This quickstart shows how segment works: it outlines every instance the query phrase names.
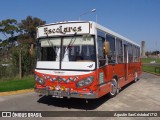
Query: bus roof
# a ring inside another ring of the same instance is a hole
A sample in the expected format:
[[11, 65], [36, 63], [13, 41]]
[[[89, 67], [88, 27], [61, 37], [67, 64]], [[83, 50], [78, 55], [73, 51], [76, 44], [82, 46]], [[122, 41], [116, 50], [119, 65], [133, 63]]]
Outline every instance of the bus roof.
[[105, 32], [109, 33], [109, 34], [119, 38], [127, 42], [137, 46], [140, 47], [140, 45], [129, 39], [111, 30], [95, 22], [91, 21], [89, 22], [92, 23], [93, 23], [97, 29], [101, 30]]
[[88, 22], [93, 24], [95, 28], [96, 28], [109, 34], [115, 37], [117, 37], [127, 42], [137, 46], [140, 47], [140, 45], [129, 39], [111, 30], [95, 22], [91, 21], [65, 21], [63, 22], [59, 22], [47, 24], [39, 26], [38, 28], [41, 27], [53, 25], [59, 24], [74, 23], [83, 23]]

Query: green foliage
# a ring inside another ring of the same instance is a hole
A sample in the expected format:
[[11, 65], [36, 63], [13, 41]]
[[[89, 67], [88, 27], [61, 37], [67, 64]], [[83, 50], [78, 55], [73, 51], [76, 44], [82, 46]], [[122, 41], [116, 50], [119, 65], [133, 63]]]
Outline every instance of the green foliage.
[[0, 65], [0, 79], [5, 78], [6, 78], [6, 79], [14, 76], [18, 74], [18, 68], [13, 66], [14, 65], [4, 66]]
[[36, 27], [40, 26], [41, 25], [45, 24], [45, 21], [42, 21], [41, 19], [34, 17], [30, 16], [29, 15], [26, 19], [21, 21], [21, 23], [19, 23], [19, 27], [21, 31], [21, 33], [22, 33], [20, 37], [23, 38], [24, 41], [25, 39], [30, 41], [31, 39], [33, 44], [34, 42], [35, 44], [36, 36]]
[[21, 50], [21, 55], [22, 71], [22, 75], [24, 76], [28, 75], [33, 74], [33, 71], [35, 63], [36, 56], [34, 55], [31, 56], [29, 53], [29, 49], [28, 51], [29, 46], [28, 44], [24, 44], [20, 47], [19, 47], [12, 49], [12, 57], [11, 61], [13, 68], [11, 69], [15, 71], [12, 72], [16, 75], [18, 75], [19, 71], [19, 60], [20, 48]]
[[14, 49], [12, 53], [12, 65], [18, 68], [19, 66], [19, 50], [18, 49]]
[[[0, 33], [4, 34], [6, 36], [6, 40], [2, 41], [2, 42], [0, 45], [0, 47], [3, 47], [3, 49], [0, 49], [0, 58], [3, 58], [1, 59], [0, 60], [0, 79], [5, 78], [16, 76], [19, 74], [19, 59], [20, 51], [21, 49], [21, 54], [22, 72], [23, 76], [31, 74], [33, 74], [33, 71], [35, 63], [36, 55], [35, 56], [36, 37], [36, 28], [37, 26], [45, 24], [45, 21], [42, 20], [38, 18], [30, 16], [27, 17], [27, 18], [23, 20], [19, 23], [14, 19], [8, 19], [0, 21]], [[1, 64], [5, 62], [6, 61], [11, 65], [9, 66], [1, 66]], [[13, 42], [16, 41], [18, 42], [18, 46], [14, 46]]]
[[4, 47], [8, 45], [9, 43], [9, 41], [8, 40], [4, 40], [0, 45], [0, 47]]
[[26, 75], [33, 74], [33, 72], [35, 61], [35, 56], [31, 56], [29, 53], [29, 50], [26, 48], [28, 48], [27, 44], [26, 46], [23, 46], [22, 53], [22, 71], [23, 75]]
[[7, 35], [5, 34], [10, 34], [12, 38], [15, 32], [19, 32], [19, 30], [17, 26], [17, 21], [14, 19], [5, 19], [7, 20], [2, 20], [0, 23], [0, 32], [4, 34], [6, 37]]
[[153, 55], [155, 55], [160, 54], [160, 51], [157, 50], [155, 51], [150, 52], [152, 51], [148, 52], [150, 51], [146, 51], [146, 54], [145, 52], [146, 56]]
[[6, 76], [6, 72], [4, 71], [6, 71], [6, 67], [1, 65], [0, 66], [0, 78], [3, 78], [1, 77]]

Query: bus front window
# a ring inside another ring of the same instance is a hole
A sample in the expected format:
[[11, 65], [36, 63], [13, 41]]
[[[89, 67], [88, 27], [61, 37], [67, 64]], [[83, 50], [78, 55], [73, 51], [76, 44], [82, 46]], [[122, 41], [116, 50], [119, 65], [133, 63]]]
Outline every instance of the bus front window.
[[[88, 37], [78, 36], [74, 36], [72, 37], [67, 37], [51, 38], [47, 38], [39, 39], [38, 62], [39, 64], [37, 65], [41, 65], [39, 68], [43, 67], [44, 69], [46, 66], [46, 70], [47, 68], [64, 69], [83, 70], [93, 70], [95, 69], [96, 53], [94, 41], [94, 37], [90, 36]], [[92, 66], [93, 67], [88, 67], [88, 66]], [[51, 65], [52, 64], [54, 65]], [[52, 67], [53, 66], [55, 67]]]
[[87, 38], [79, 37], [75, 37], [72, 39], [71, 37], [67, 37], [63, 39], [63, 43], [62, 52], [63, 57], [62, 61], [67, 61], [65, 62], [70, 61], [95, 61], [96, 56], [95, 55], [94, 41], [92, 37]]
[[51, 39], [41, 39], [40, 42], [40, 51], [39, 60], [42, 61], [59, 61], [60, 59], [60, 46], [61, 40], [57, 38], [53, 38]]

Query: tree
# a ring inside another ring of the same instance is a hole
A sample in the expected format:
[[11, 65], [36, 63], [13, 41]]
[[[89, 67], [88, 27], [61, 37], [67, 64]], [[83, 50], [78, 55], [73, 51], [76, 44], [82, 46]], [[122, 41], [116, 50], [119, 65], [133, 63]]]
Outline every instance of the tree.
[[152, 55], [151, 54], [151, 52], [147, 51], [146, 50], [146, 54], [145, 52], [146, 56]]
[[13, 19], [7, 19], [5, 20], [0, 21], [0, 33], [2, 33], [6, 38], [7, 39], [3, 41], [0, 45], [1, 46], [7, 50], [5, 51], [4, 52], [5, 57], [6, 55], [7, 60], [9, 60], [10, 56], [9, 48], [13, 46], [15, 44], [13, 44], [15, 40], [16, 42], [17, 38], [16, 36], [19, 31], [17, 24], [17, 20]]
[[30, 16], [28, 16], [25, 20], [21, 20], [21, 23], [19, 23], [19, 27], [21, 32], [20, 41], [20, 42], [24, 43], [35, 44], [36, 38], [36, 27], [37, 27], [46, 23], [46, 22], [38, 18]]
[[[32, 69], [34, 68], [35, 60], [35, 53], [36, 33], [36, 28], [37, 26], [45, 24], [45, 21], [42, 20], [38, 18], [30, 16], [29, 16], [25, 19], [20, 21], [22, 22], [18, 23], [17, 24], [17, 20], [13, 19], [8, 19], [0, 21], [0, 33], [2, 33], [6, 38], [6, 40], [0, 40], [0, 47], [4, 48], [2, 49], [0, 49], [0, 57], [4, 59], [0, 59], [0, 63], [1, 61], [3, 62], [7, 60], [7, 62], [12, 63], [10, 64], [14, 67], [10, 69], [10, 72], [14, 75], [18, 74], [18, 70], [19, 72], [20, 70], [19, 75], [27, 75], [32, 73]], [[12, 46], [14, 42], [15, 41], [19, 42], [15, 45], [17, 46]], [[8, 74], [8, 72], [4, 72], [6, 73], [5, 75], [9, 75]], [[3, 76], [4, 74], [2, 72]], [[1, 75], [0, 76], [1, 78]]]
[[[35, 17], [29, 16], [24, 20], [21, 20], [21, 23], [19, 23], [20, 32], [21, 34], [19, 36], [18, 40], [21, 45], [19, 46], [21, 46], [19, 56], [23, 56], [21, 57], [23, 58], [19, 57], [19, 62], [20, 62], [19, 66], [20, 74], [23, 73], [24, 76], [24, 74], [28, 74], [32, 73], [32, 69], [34, 68], [35, 60], [35, 54], [34, 50], [35, 51], [34, 47], [36, 44], [36, 27], [40, 26], [41, 25], [45, 24], [45, 21], [43, 21], [40, 19]], [[21, 68], [20, 66], [22, 66], [22, 71], [21, 71], [20, 67]]]
[[[1, 33], [6, 37], [6, 41], [8, 41], [4, 43], [7, 43], [6, 46], [10, 47], [13, 46], [14, 41], [18, 40], [17, 39], [17, 34], [19, 31], [19, 29], [17, 25], [17, 20], [13, 19], [5, 19], [7, 20], [2, 20], [0, 23], [0, 33]], [[4, 45], [6, 44], [2, 44]]]
[[153, 51], [152, 54], [152, 55], [156, 55], [160, 53], [160, 51], [156, 50], [157, 51]]
[[19, 31], [17, 24], [17, 21], [14, 19], [5, 19], [7, 20], [2, 20], [0, 23], [0, 32], [7, 38], [8, 38], [7, 35], [8, 33], [10, 36], [11, 37], [15, 36], [14, 35], [14, 33], [18, 33]]

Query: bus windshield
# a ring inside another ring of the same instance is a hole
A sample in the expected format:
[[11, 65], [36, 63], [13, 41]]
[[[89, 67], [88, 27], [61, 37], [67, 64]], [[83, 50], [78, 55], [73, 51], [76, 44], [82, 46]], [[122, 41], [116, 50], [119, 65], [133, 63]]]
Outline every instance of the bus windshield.
[[[51, 61], [60, 62], [62, 63], [62, 67], [59, 69], [63, 69], [64, 66], [66, 66], [65, 63], [69, 64], [70, 62], [74, 64], [73, 62], [95, 62], [96, 60], [95, 48], [94, 41], [94, 37], [92, 36], [85, 36], [87, 37], [81, 36], [72, 36], [74, 37], [50, 38], [44, 38], [39, 40], [38, 60], [39, 61]], [[76, 67], [75, 65], [74, 67]]]

